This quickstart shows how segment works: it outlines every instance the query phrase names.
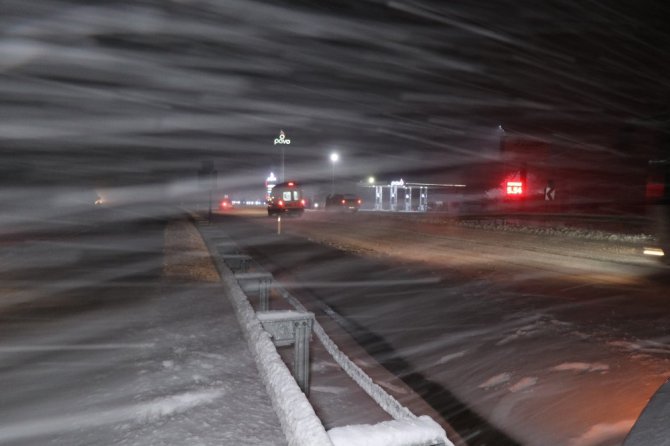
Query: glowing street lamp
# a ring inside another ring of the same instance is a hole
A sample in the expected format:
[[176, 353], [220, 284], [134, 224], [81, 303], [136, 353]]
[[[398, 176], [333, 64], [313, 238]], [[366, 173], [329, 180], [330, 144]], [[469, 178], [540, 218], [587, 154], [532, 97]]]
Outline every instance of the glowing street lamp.
[[367, 179], [368, 184], [374, 184], [375, 182], [375, 178], [372, 176], [368, 177], [368, 181]]
[[334, 192], [334, 181], [335, 165], [339, 160], [339, 154], [333, 151], [330, 155], [330, 159], [332, 168], [331, 181], [331, 194], [335, 193]]

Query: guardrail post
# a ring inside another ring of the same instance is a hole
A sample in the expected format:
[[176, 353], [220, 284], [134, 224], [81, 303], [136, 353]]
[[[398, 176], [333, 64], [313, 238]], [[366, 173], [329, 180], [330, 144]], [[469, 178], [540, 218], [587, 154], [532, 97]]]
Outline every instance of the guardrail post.
[[257, 316], [265, 331], [269, 333], [275, 346], [283, 346], [294, 345], [294, 360], [293, 375], [298, 385], [305, 394], [309, 395], [309, 342], [314, 321], [314, 314], [309, 312], [285, 311], [269, 311], [265, 312], [258, 312]]
[[305, 394], [309, 396], [309, 340], [311, 333], [311, 325], [312, 319], [308, 320], [294, 321], [295, 336], [294, 359], [294, 373], [298, 384]]
[[257, 286], [254, 291], [258, 290], [259, 300], [259, 311], [269, 311], [269, 302], [270, 292], [272, 285], [273, 277], [271, 273], [260, 272], [250, 273], [241, 272], [239, 273], [235, 273], [235, 277], [238, 282], [248, 282], [256, 284]]
[[219, 256], [225, 262], [234, 273], [239, 272], [247, 272], [251, 261], [251, 257], [247, 255], [239, 254], [223, 254]]
[[216, 247], [218, 254], [241, 254], [238, 246], [235, 242], [227, 240], [229, 241], [221, 241], [216, 243]]

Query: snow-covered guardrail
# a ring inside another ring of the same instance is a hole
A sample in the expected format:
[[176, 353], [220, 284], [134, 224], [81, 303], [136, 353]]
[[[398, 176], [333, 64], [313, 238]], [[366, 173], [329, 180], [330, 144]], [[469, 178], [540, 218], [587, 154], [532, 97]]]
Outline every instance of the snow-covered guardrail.
[[[269, 335], [264, 329], [233, 273], [222, 260], [231, 254], [217, 254], [221, 251], [230, 252], [231, 241], [217, 238], [219, 244], [225, 245], [225, 249], [220, 249], [203, 233], [208, 248], [213, 256], [223, 282], [229, 290], [228, 294], [244, 333], [283, 429], [289, 445], [302, 446], [453, 446], [442, 427], [428, 416], [416, 416], [378, 385], [359, 367], [340, 350], [317, 321], [313, 320], [313, 332], [338, 364], [375, 402], [391, 416], [393, 420], [371, 425], [355, 425], [332, 428], [327, 433], [307, 399], [281, 359]], [[272, 286], [299, 313], [309, 313], [304, 306], [279, 284], [273, 282]]]
[[[213, 257], [223, 283], [227, 290], [227, 295], [234, 309], [244, 335], [257, 365], [261, 378], [265, 385], [281, 425], [289, 446], [329, 446], [334, 445], [311, 405], [279, 355], [269, 335], [263, 328], [252, 307], [237, 281], [235, 276], [219, 256]], [[209, 242], [205, 236], [205, 241], [211, 252], [215, 252]]]

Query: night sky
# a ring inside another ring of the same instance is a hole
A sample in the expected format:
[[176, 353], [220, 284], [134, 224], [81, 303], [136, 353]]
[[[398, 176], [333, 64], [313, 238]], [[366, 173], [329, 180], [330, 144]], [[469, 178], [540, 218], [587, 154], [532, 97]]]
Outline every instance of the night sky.
[[[439, 171], [457, 173], [460, 166], [497, 159], [501, 128], [569, 141], [570, 150], [622, 155], [640, 147], [621, 143], [622, 135], [649, 129], [666, 135], [670, 94], [670, 4], [656, 1], [483, 1], [479, 2], [411, 1], [255, 1], [245, 0], [103, 1], [4, 0], [0, 5], [0, 147], [3, 185], [67, 183], [109, 186], [176, 179], [194, 175], [202, 160], [213, 160], [223, 182], [231, 187], [255, 186], [271, 170], [280, 170], [280, 149], [272, 143], [282, 128], [293, 143], [285, 147], [287, 175], [307, 181], [330, 176], [329, 152], [336, 150], [342, 155], [337, 174], [352, 179], [409, 172], [415, 181], [440, 179]], [[659, 145], [656, 135], [647, 144]]]

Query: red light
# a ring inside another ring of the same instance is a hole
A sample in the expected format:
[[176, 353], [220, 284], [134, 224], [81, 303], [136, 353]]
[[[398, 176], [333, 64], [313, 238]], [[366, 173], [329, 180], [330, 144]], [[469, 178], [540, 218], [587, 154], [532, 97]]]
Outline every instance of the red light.
[[303, 205], [305, 205], [305, 200], [303, 199], [300, 200], [301, 205], [305, 206]]
[[288, 182], [288, 186], [291, 187], [295, 186], [294, 185], [294, 182]]
[[358, 199], [357, 202], [359, 205], [362, 204], [362, 200], [360, 199]]
[[221, 207], [225, 207], [224, 208], [228, 206], [228, 203], [224, 201], [222, 202], [221, 203]]
[[281, 200], [278, 201], [278, 206], [282, 207], [284, 206], [284, 202]]
[[506, 186], [506, 191], [508, 195], [522, 195], [523, 193], [523, 183], [519, 181], [507, 181]]
[[346, 200], [343, 199], [341, 202], [342, 204], [346, 204]]
[[659, 199], [663, 198], [665, 186], [663, 183], [648, 182], [646, 188], [646, 197], [650, 199]]

